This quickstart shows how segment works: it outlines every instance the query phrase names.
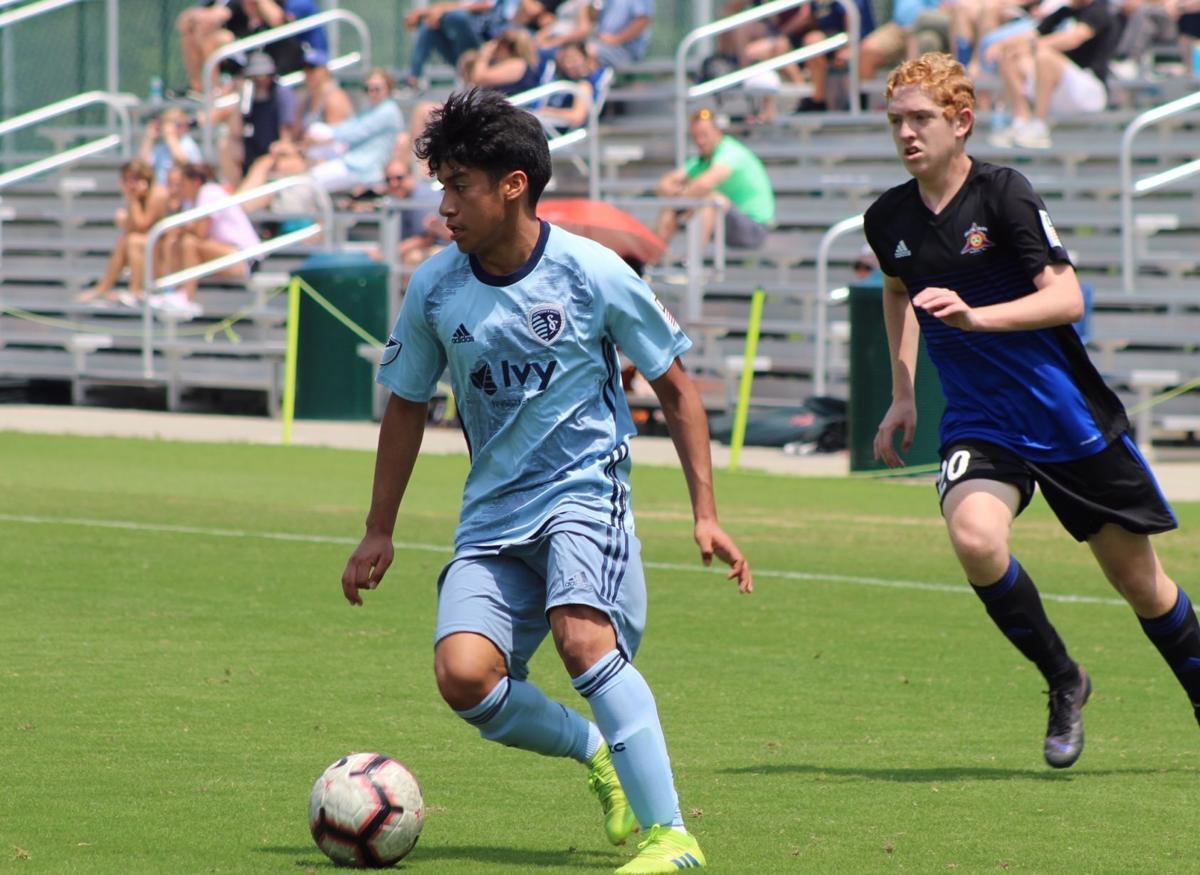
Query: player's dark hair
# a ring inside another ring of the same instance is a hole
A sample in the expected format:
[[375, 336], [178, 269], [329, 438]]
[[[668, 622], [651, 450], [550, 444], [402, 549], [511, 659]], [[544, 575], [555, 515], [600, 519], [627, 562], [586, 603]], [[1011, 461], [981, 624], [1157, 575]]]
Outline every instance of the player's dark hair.
[[508, 173], [519, 170], [527, 176], [530, 208], [536, 205], [551, 176], [551, 161], [545, 132], [535, 115], [513, 105], [499, 91], [476, 89], [452, 94], [440, 108], [434, 110], [423, 134], [415, 140], [414, 151], [418, 158], [427, 162], [431, 173], [435, 175], [443, 165], [450, 164], [484, 171], [495, 185]]

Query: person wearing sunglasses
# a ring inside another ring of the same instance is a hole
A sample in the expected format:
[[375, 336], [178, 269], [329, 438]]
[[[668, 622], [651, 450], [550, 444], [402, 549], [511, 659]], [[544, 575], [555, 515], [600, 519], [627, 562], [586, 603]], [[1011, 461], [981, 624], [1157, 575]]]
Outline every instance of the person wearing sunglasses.
[[312, 176], [328, 191], [335, 192], [349, 191], [355, 188], [375, 186], [383, 180], [384, 170], [397, 136], [404, 128], [404, 116], [392, 95], [395, 85], [393, 77], [383, 68], [374, 68], [368, 75], [364, 85], [367, 99], [367, 108], [356, 117], [332, 128], [332, 143], [339, 156], [312, 167]]

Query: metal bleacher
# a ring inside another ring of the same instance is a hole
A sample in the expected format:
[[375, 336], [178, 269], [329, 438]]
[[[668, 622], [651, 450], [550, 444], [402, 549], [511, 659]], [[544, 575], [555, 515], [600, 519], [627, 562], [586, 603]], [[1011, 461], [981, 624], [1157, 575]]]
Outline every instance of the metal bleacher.
[[[818, 245], [832, 224], [861, 212], [884, 190], [904, 180], [880, 111], [791, 114], [770, 125], [741, 124], [744, 97], [734, 91], [720, 96], [718, 108], [732, 117], [731, 130], [765, 161], [777, 193], [778, 225], [760, 251], [727, 250], [724, 262], [705, 254], [699, 302], [691, 300], [684, 239], [673, 240], [668, 258], [647, 276], [659, 296], [673, 308], [697, 343], [689, 364], [699, 373], [710, 408], [724, 406], [743, 350], [751, 293], [761, 287], [768, 294], [753, 391], [756, 405], [797, 405], [813, 393], [816, 356]], [[1089, 341], [1095, 362], [1128, 404], [1200, 376], [1200, 176], [1193, 176], [1137, 200], [1137, 270], [1133, 292], [1127, 291], [1121, 275], [1120, 143], [1123, 130], [1140, 111], [1196, 86], [1181, 79], [1127, 90], [1117, 101], [1128, 108], [1054, 120], [1054, 148], [1038, 153], [988, 145], [989, 115], [982, 113], [968, 151], [976, 158], [1018, 166], [1042, 195], [1093, 299]], [[111, 216], [121, 204], [116, 171], [121, 158], [105, 153], [2, 192], [0, 242], [0, 377], [70, 381], [77, 400], [85, 400], [88, 387], [106, 383], [144, 385], [138, 361], [140, 312], [78, 304], [73, 297], [100, 276], [115, 236]], [[198, 295], [204, 317], [175, 326], [176, 338], [154, 352], [165, 364], [154, 385], [166, 389], [170, 404], [211, 403], [215, 392], [250, 390], [261, 395], [267, 413], [277, 409], [286, 307], [268, 291], [316, 247], [303, 245], [270, 255], [252, 288], [205, 281]], [[654, 204], [628, 206], [625, 198], [651, 196], [658, 177], [674, 165], [671, 63], [658, 57], [619, 77], [610, 91], [597, 151], [602, 172], [571, 153], [556, 155], [554, 188], [545, 196], [586, 196], [592, 172], [600, 175], [600, 196], [617, 198], [642, 221], [653, 223]], [[1139, 176], [1171, 168], [1200, 155], [1200, 120], [1195, 113], [1178, 116], [1143, 135], [1132, 151]], [[1200, 432], [1200, 392], [1186, 392], [1155, 408], [1153, 424], [1159, 434]], [[830, 310], [827, 392], [847, 396], [846, 313], [836, 298]], [[827, 270], [831, 287], [851, 284], [864, 241], [858, 233], [834, 241]], [[245, 310], [235, 340], [211, 327]], [[336, 240], [363, 216], [341, 215]], [[360, 236], [378, 239], [378, 225], [360, 225]]]

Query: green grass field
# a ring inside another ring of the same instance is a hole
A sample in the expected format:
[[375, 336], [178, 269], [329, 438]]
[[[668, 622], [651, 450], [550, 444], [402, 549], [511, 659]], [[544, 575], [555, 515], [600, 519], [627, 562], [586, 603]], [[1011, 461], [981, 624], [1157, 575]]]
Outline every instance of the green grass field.
[[[355, 610], [340, 597], [339, 576], [367, 510], [373, 455], [327, 450], [0, 435], [0, 476], [0, 871], [39, 873], [306, 873], [332, 870], [307, 833], [306, 804], [311, 783], [330, 761], [351, 750], [379, 750], [404, 760], [422, 780], [429, 812], [422, 841], [400, 868], [413, 873], [608, 872], [629, 854], [606, 846], [582, 767], [485, 743], [440, 702], [430, 668], [436, 582], [455, 524], [465, 458], [422, 458], [397, 529], [397, 560], [383, 586]], [[694, 556], [684, 482], [677, 471], [644, 467], [635, 470], [634, 501], [651, 590], [650, 624], [638, 664], [657, 694], [685, 812], [716, 873], [873, 873], [877, 872], [1184, 873], [1200, 871], [1195, 823], [1200, 736], [1183, 693], [1089, 559], [1038, 502], [1018, 523], [1014, 548], [1047, 596], [1052, 620], [1095, 677], [1096, 693], [1086, 712], [1088, 747], [1075, 769], [1054, 773], [1040, 761], [1046, 709], [1041, 678], [993, 629], [950, 557], [930, 484], [791, 479], [748, 473], [717, 478], [723, 520], [754, 563], [757, 593], [744, 598]], [[1157, 541], [1169, 571], [1200, 595], [1200, 505], [1179, 505], [1182, 529]], [[533, 679], [563, 702], [582, 706], [548, 645], [535, 662]]]

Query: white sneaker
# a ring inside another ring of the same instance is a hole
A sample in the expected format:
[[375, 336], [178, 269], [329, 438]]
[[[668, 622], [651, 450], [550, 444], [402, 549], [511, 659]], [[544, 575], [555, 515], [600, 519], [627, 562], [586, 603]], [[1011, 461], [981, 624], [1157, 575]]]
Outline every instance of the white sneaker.
[[1130, 81], [1138, 79], [1141, 75], [1141, 71], [1139, 65], [1134, 59], [1128, 59], [1112, 60], [1109, 63], [1109, 71], [1116, 78], [1125, 81]]
[[201, 314], [202, 308], [188, 298], [186, 294], [180, 291], [170, 290], [157, 295], [151, 296], [150, 306], [169, 317], [186, 321]]
[[1013, 139], [1014, 145], [1027, 149], [1033, 149], [1040, 150], [1052, 148], [1052, 141], [1048, 127], [1043, 120], [1036, 118], [1022, 124], [1014, 126], [1014, 134]]
[[133, 309], [138, 309], [141, 305], [141, 299], [128, 291], [119, 291], [116, 296], [116, 300], [123, 306]]

